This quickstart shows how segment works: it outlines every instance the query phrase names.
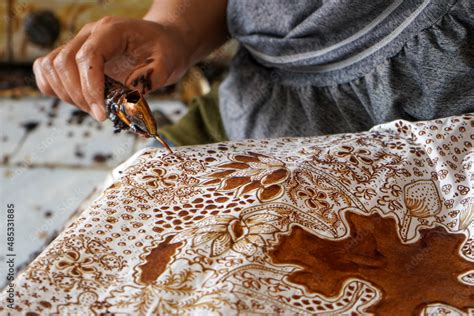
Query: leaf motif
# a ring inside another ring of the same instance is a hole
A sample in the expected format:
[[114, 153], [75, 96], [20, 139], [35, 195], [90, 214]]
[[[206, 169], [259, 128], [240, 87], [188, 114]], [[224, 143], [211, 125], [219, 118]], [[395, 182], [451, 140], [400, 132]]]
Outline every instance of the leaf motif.
[[275, 184], [279, 184], [284, 182], [288, 179], [289, 175], [289, 171], [286, 169], [279, 169], [274, 171], [262, 178], [261, 183], [265, 186], [267, 186]]
[[249, 228], [249, 234], [270, 234], [279, 230], [278, 228], [270, 224], [266, 223], [262, 223], [260, 224], [254, 225]]
[[211, 246], [211, 255], [212, 257], [219, 256], [230, 249], [231, 245], [231, 242], [229, 234], [221, 234], [218, 238], [214, 239], [214, 240]]
[[281, 161], [275, 158], [265, 156], [260, 158], [259, 158], [262, 163], [268, 166], [271, 166], [276, 167], [274, 166], [283, 167], [284, 165], [285, 164]]
[[262, 162], [258, 162], [256, 163], [249, 163], [250, 169], [255, 170], [256, 170], [260, 173], [264, 171], [267, 171], [273, 167], [274, 169], [274, 166], [266, 164]]
[[474, 203], [469, 206], [469, 205], [463, 210], [461, 212], [460, 219], [459, 228], [463, 230], [467, 228], [474, 220]]
[[219, 190], [233, 190], [239, 187], [251, 182], [251, 178], [249, 177], [233, 177], [224, 180], [219, 188]]
[[244, 238], [235, 243], [232, 247], [233, 250], [237, 252], [241, 253], [247, 256], [251, 256], [252, 255], [256, 252], [257, 248], [256, 246], [246, 240], [246, 238]]
[[222, 171], [218, 171], [210, 174], [206, 177], [218, 179], [224, 178], [234, 173], [236, 171], [234, 170], [226, 170]]
[[192, 245], [194, 247], [196, 247], [200, 245], [216, 238], [221, 234], [219, 233], [213, 232], [215, 233], [210, 233], [198, 234], [198, 235], [194, 237]]
[[234, 169], [232, 170], [239, 169], [245, 169], [249, 168], [249, 165], [245, 163], [235, 162], [231, 162], [229, 163], [225, 163], [217, 166], [218, 168], [223, 169]]
[[259, 162], [259, 160], [258, 158], [254, 156], [244, 155], [237, 155], [232, 158], [235, 160], [235, 161], [244, 163]]
[[275, 214], [267, 213], [256, 213], [258, 214], [253, 214], [244, 220], [247, 225], [250, 226], [261, 223], [269, 222], [273, 222], [278, 220], [282, 217], [280, 216]]
[[278, 185], [273, 185], [261, 190], [259, 190], [257, 196], [260, 201], [265, 202], [271, 201], [276, 199], [282, 196], [284, 192], [284, 190], [282, 186]]
[[248, 169], [240, 170], [234, 173], [233, 176], [236, 177], [254, 177], [260, 175], [263, 171], [262, 169], [258, 169], [250, 168]]
[[210, 180], [203, 183], [202, 185], [206, 186], [210, 186], [220, 184], [221, 182], [221, 180], [219, 179], [212, 179], [214, 180]]
[[181, 231], [180, 233], [176, 235], [171, 239], [170, 243], [178, 243], [188, 239], [194, 236], [196, 232], [196, 229], [192, 228], [193, 229], [189, 229]]
[[254, 181], [250, 183], [243, 186], [238, 190], [237, 195], [238, 196], [244, 195], [245, 194], [250, 193], [256, 190], [261, 186], [260, 181]]

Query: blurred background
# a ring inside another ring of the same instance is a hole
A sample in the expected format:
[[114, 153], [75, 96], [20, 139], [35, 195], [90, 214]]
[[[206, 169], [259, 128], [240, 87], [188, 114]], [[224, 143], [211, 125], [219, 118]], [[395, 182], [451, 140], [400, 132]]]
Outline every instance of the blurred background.
[[[6, 226], [7, 204], [14, 204], [15, 214], [15, 260], [17, 273], [32, 260], [62, 229], [69, 220], [87, 206], [100, 190], [111, 170], [147, 144], [148, 140], [126, 133], [114, 134], [112, 123], [108, 121], [100, 124], [81, 111], [54, 98], [42, 97], [37, 90], [32, 69], [33, 61], [58, 46], [67, 42], [87, 23], [108, 15], [139, 18], [144, 15], [152, 1], [98, 0], [0, 0], [0, 199], [1, 203], [0, 236], [0, 287], [5, 286], [6, 270]], [[162, 126], [179, 120], [187, 111], [187, 107], [193, 98], [208, 93], [211, 85], [222, 80], [225, 75], [229, 62], [237, 48], [235, 43], [230, 41], [196, 66], [192, 67], [182, 80], [175, 85], [163, 88], [147, 97], [158, 125]]]

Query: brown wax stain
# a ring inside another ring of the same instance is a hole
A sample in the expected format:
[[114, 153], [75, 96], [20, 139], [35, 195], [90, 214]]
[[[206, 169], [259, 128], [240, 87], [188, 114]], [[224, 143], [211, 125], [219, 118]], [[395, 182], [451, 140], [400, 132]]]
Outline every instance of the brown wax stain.
[[49, 302], [45, 301], [40, 301], [39, 303], [42, 307], [47, 308], [51, 308], [52, 306], [53, 305]]
[[467, 312], [468, 307], [474, 307], [474, 289], [457, 280], [457, 276], [473, 268], [473, 264], [461, 258], [458, 252], [465, 238], [463, 234], [449, 234], [443, 227], [421, 230], [421, 239], [411, 244], [401, 244], [396, 231], [396, 224], [393, 219], [383, 218], [376, 214], [367, 217], [348, 212], [347, 216], [351, 233], [350, 238], [337, 241], [321, 239], [299, 227], [294, 227], [290, 235], [280, 237], [279, 243], [269, 254], [275, 264], [298, 264], [304, 268], [289, 275], [288, 281], [303, 285], [312, 292], [332, 297], [338, 295], [346, 279], [355, 278], [369, 281], [382, 292], [382, 300], [367, 310], [378, 315], [419, 315], [420, 311], [429, 303], [444, 303]]
[[150, 284], [154, 283], [159, 276], [165, 271], [167, 265], [175, 253], [176, 249], [181, 245], [181, 242], [177, 243], [170, 243], [171, 239], [175, 236], [168, 236], [163, 242], [159, 244], [154, 248], [151, 251], [145, 258], [145, 263], [137, 267], [141, 272], [139, 282], [143, 284]]

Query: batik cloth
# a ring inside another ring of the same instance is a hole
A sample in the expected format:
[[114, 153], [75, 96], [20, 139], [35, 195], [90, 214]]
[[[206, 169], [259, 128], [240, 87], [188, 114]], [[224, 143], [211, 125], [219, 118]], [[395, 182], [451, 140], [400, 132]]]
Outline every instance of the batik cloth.
[[368, 132], [309, 138], [288, 138], [231, 142], [200, 146], [175, 148], [175, 154], [149, 148], [138, 153], [114, 172], [114, 180], [95, 202], [66, 228], [15, 280], [13, 309], [8, 309], [8, 292], [1, 293], [0, 313], [32, 315], [160, 315], [188, 314], [225, 315], [258, 313], [295, 315], [306, 314], [452, 315], [474, 313], [474, 211], [472, 207], [474, 156], [474, 114], [426, 122], [412, 123], [401, 120], [378, 126]]

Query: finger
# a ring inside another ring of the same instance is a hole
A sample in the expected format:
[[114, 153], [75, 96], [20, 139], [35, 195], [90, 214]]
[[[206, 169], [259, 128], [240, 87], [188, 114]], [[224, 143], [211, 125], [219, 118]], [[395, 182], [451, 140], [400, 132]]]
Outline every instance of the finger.
[[82, 28], [80, 32], [67, 44], [59, 51], [54, 59], [54, 67], [59, 78], [75, 105], [82, 110], [91, 114], [91, 110], [82, 93], [81, 89], [77, 89], [81, 86], [79, 74], [75, 60], [75, 55], [90, 34], [92, 24], [88, 24]]
[[45, 57], [39, 57], [41, 58], [37, 58], [33, 64], [33, 70], [35, 77], [36, 83], [38, 87], [38, 88], [43, 95], [50, 96], [56, 96], [48, 81], [45, 79], [41, 70], [41, 60]]
[[56, 96], [62, 100], [68, 103], [73, 103], [72, 99], [69, 94], [64, 87], [56, 71], [54, 64], [54, 60], [59, 51], [63, 48], [62, 47], [58, 47], [41, 60], [41, 69], [45, 79], [46, 79], [53, 90]]
[[81, 49], [75, 58], [78, 68], [82, 93], [87, 103], [88, 103], [95, 118], [100, 121], [105, 119], [104, 88], [103, 58], [103, 57], [94, 53], [89, 49], [85, 49], [81, 48]]
[[113, 18], [105, 18], [98, 22], [94, 27], [90, 35], [79, 50], [75, 57], [76, 63], [78, 68], [81, 84], [82, 91], [85, 99], [90, 105], [93, 112], [98, 120], [104, 120], [106, 117], [105, 113], [104, 94], [104, 63], [110, 59], [124, 51], [126, 44], [125, 40], [121, 40], [117, 38], [123, 35]]

